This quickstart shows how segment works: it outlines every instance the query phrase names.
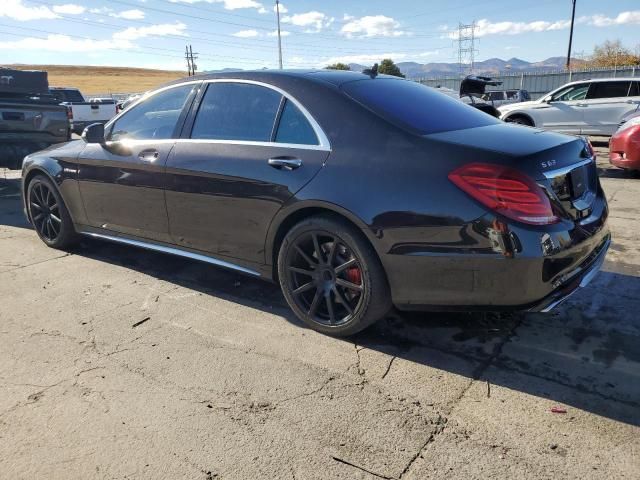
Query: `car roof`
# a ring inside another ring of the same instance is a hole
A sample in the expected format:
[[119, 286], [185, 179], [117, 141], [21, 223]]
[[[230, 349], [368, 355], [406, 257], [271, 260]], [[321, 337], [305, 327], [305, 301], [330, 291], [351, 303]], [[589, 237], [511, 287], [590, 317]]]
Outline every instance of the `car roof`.
[[609, 78], [599, 78], [583, 79], [570, 82], [565, 85], [570, 85], [580, 83], [590, 82], [595, 83], [603, 82], [618, 81], [624, 82], [625, 81], [640, 81], [640, 77], [613, 77]]
[[379, 74], [375, 77], [360, 72], [339, 70], [315, 69], [301, 70], [303, 69], [271, 70], [266, 69], [264, 70], [244, 70], [204, 73], [191, 77], [187, 77], [171, 82], [165, 85], [170, 85], [190, 80], [234, 79], [243, 80], [267, 81], [272, 80], [276, 81], [284, 77], [293, 78], [302, 78], [314, 81], [332, 84], [338, 86], [352, 81], [361, 80], [371, 80], [375, 78], [383, 78], [402, 80], [401, 78], [392, 76]]

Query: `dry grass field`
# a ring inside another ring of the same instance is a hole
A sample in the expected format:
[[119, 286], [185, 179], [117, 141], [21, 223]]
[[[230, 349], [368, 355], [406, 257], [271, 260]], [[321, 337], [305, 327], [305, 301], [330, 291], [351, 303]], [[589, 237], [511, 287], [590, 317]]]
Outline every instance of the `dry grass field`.
[[54, 86], [77, 87], [83, 94], [88, 95], [100, 93], [128, 93], [143, 92], [169, 81], [186, 76], [186, 72], [178, 71], [158, 70], [135, 68], [88, 66], [44, 65], [6, 65], [9, 67], [24, 70], [44, 70], [48, 72], [49, 84]]

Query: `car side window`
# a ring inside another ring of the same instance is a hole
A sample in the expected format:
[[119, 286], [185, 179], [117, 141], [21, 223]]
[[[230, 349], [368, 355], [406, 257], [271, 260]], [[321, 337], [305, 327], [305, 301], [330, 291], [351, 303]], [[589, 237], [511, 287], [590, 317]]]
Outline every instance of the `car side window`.
[[633, 81], [631, 84], [631, 88], [630, 88], [628, 96], [633, 97], [639, 97], [640, 95], [640, 82], [638, 81]]
[[555, 94], [554, 93], [553, 100], [556, 101], [564, 101], [581, 100], [585, 99], [587, 92], [589, 88], [589, 83], [573, 85], [561, 90]]
[[319, 141], [313, 128], [303, 113], [290, 100], [286, 100], [284, 107], [281, 114], [275, 141], [278, 143], [283, 143], [307, 145], [318, 145]]
[[154, 94], [128, 110], [112, 124], [107, 140], [118, 141], [129, 139], [172, 139], [177, 122], [194, 87], [193, 83], [168, 89]]
[[200, 105], [191, 133], [191, 139], [205, 139], [270, 142], [276, 117], [280, 106], [282, 95], [272, 89], [253, 84], [228, 82], [215, 82], [209, 84]]
[[630, 85], [630, 81], [613, 81], [609, 82], [593, 82], [590, 87], [586, 99], [602, 99], [609, 98], [626, 97], [628, 93]]

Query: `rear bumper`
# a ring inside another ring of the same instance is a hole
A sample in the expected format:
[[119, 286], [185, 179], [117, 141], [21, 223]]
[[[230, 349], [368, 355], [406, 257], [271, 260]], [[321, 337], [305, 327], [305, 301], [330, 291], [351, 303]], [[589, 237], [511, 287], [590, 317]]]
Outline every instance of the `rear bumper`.
[[610, 150], [609, 155], [610, 163], [615, 166], [620, 168], [636, 170], [640, 170], [640, 126], [634, 126], [614, 135], [610, 141]]
[[[511, 226], [506, 234], [489, 233], [494, 247], [462, 252], [444, 252], [425, 251], [422, 246], [415, 245], [423, 250], [408, 253], [381, 255], [391, 289], [394, 304], [401, 310], [508, 311], [548, 311], [593, 278], [603, 262], [610, 244], [610, 235], [606, 222], [607, 214], [606, 203], [602, 201], [589, 222], [568, 230], [557, 224], [552, 232]], [[481, 244], [486, 230], [490, 230], [491, 221], [485, 230], [476, 227], [467, 229], [468, 243]]]

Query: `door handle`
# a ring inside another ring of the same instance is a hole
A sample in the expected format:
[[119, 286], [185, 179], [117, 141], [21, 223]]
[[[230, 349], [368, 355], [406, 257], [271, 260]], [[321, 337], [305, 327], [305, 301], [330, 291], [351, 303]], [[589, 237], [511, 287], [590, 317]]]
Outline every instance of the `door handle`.
[[298, 158], [282, 157], [272, 158], [268, 159], [268, 164], [273, 167], [277, 169], [293, 170], [299, 168], [302, 164], [302, 160]]
[[147, 162], [153, 162], [158, 159], [159, 155], [158, 151], [154, 149], [148, 149], [141, 151], [138, 155], [139, 160]]

